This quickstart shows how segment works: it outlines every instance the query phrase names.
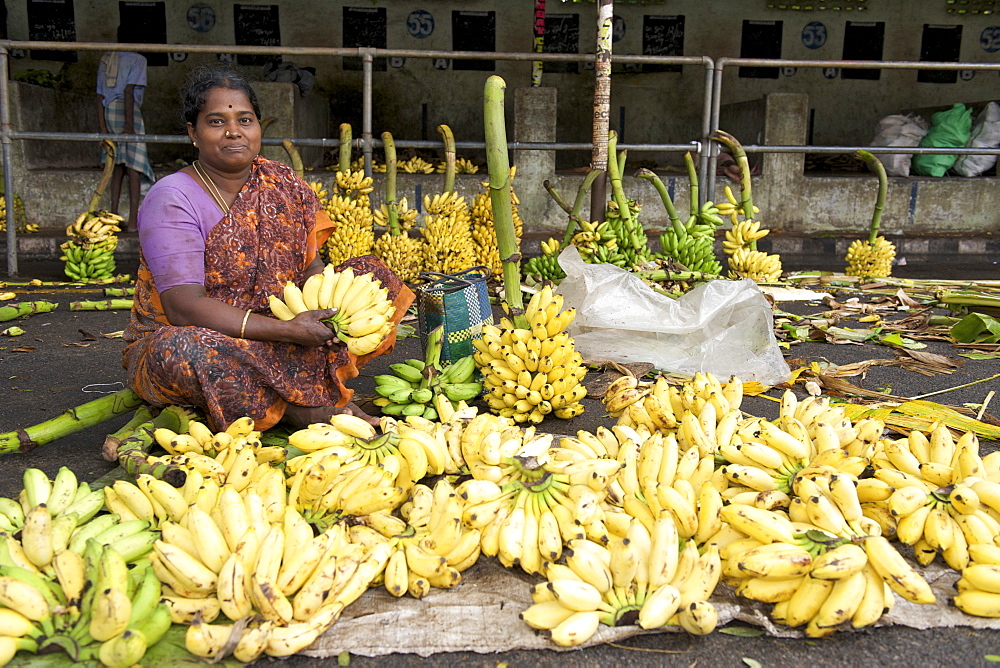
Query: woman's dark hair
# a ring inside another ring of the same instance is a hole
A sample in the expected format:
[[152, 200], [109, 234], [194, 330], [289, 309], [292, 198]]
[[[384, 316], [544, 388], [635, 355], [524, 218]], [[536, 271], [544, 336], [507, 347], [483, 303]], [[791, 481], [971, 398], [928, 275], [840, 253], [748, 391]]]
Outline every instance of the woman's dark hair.
[[182, 113], [184, 120], [192, 125], [196, 123], [198, 114], [204, 108], [206, 93], [212, 89], [221, 88], [240, 91], [246, 95], [258, 120], [261, 119], [260, 107], [255, 93], [246, 77], [237, 70], [225, 65], [206, 65], [194, 69], [188, 76], [181, 94]]

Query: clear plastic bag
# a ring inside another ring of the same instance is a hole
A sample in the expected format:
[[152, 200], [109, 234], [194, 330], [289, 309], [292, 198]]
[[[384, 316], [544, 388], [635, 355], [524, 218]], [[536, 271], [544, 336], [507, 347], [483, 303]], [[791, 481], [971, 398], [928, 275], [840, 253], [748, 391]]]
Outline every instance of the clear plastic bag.
[[720, 280], [705, 283], [676, 300], [655, 292], [638, 277], [612, 264], [585, 264], [574, 246], [569, 246], [558, 258], [567, 276], [556, 290], [565, 297], [565, 306], [577, 308], [576, 318], [569, 331], [575, 340], [577, 350], [587, 359], [623, 362], [650, 362], [662, 370], [681, 373], [710, 372], [721, 379], [736, 375], [745, 381], [756, 380], [770, 386], [790, 380], [790, 372], [774, 337], [772, 309], [753, 280], [732, 281]]

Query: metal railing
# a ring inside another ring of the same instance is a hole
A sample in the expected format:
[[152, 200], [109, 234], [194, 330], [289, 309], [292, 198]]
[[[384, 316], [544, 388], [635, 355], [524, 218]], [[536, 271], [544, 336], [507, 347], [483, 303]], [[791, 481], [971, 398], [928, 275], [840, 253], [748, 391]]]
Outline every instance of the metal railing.
[[[722, 103], [723, 76], [727, 67], [737, 66], [782, 68], [782, 67], [858, 69], [913, 70], [945, 70], [1000, 71], [1000, 63], [959, 63], [908, 61], [799, 60], [734, 58], [721, 57], [716, 60], [713, 81], [711, 127], [713, 131], [719, 128]], [[971, 148], [895, 147], [809, 145], [743, 145], [744, 150], [748, 153], [851, 153], [861, 148], [875, 154], [938, 154], [961, 155], [1000, 155], [1000, 149]], [[715, 168], [719, 147], [713, 146], [709, 152], [707, 192], [715, 192]]]
[[[124, 51], [154, 53], [197, 53], [217, 55], [222, 49], [229, 54], [264, 55], [359, 57], [362, 62], [362, 134], [353, 144], [363, 152], [366, 172], [370, 173], [373, 149], [382, 143], [372, 137], [373, 93], [373, 62], [376, 57], [393, 58], [472, 60], [492, 60], [522, 62], [593, 62], [594, 54], [560, 54], [525, 52], [428, 51], [404, 49], [230, 46], [210, 45], [164, 45], [87, 42], [55, 42], [0, 40], [0, 140], [3, 152], [4, 185], [9, 202], [13, 202], [14, 190], [10, 151], [11, 140], [98, 141], [105, 138], [121, 141], [138, 141], [150, 143], [188, 143], [188, 137], [179, 135], [134, 135], [91, 133], [15, 131], [11, 126], [9, 78], [9, 50], [14, 49], [35, 49], [73, 51]], [[708, 57], [612, 55], [612, 63], [664, 65], [698, 65], [704, 68], [704, 91], [700, 140], [682, 144], [619, 144], [619, 148], [640, 151], [700, 151], [701, 157], [699, 168], [701, 180], [706, 179], [710, 156], [700, 148], [710, 129], [714, 61]], [[508, 142], [508, 150], [591, 150], [591, 143], [539, 142]], [[17, 242], [11, 204], [8, 208], [7, 241], [8, 275], [17, 275]], [[339, 139], [320, 137], [307, 138], [291, 138], [297, 146], [339, 147]], [[397, 148], [441, 148], [444, 142], [421, 140], [395, 140]], [[485, 142], [456, 142], [456, 148], [483, 149]], [[284, 138], [263, 138], [263, 145], [280, 145]]]

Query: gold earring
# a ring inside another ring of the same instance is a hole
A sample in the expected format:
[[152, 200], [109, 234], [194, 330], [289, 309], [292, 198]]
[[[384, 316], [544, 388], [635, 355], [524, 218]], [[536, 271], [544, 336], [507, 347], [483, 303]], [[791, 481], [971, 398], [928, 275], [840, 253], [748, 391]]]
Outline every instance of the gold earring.
[[193, 147], [197, 147], [197, 142], [193, 140], [192, 139], [192, 143]]

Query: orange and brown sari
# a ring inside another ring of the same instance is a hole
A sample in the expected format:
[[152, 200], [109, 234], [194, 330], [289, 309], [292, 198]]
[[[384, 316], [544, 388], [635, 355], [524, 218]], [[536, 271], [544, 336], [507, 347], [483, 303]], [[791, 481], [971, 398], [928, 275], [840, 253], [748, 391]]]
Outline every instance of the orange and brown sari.
[[[264, 430], [279, 422], [288, 404], [307, 406], [346, 405], [354, 393], [343, 382], [359, 375], [359, 368], [374, 357], [391, 351], [395, 342], [394, 333], [373, 353], [359, 357], [344, 348], [305, 347], [294, 344], [240, 339], [207, 328], [171, 325], [165, 316], [149, 267], [141, 256], [131, 320], [124, 334], [127, 344], [123, 357], [132, 389], [151, 405], [190, 405], [204, 411], [212, 429], [220, 430], [239, 417], [248, 416], [255, 420], [257, 429]], [[208, 296], [238, 308], [269, 316], [268, 295], [280, 295], [286, 280], [302, 285], [305, 271], [334, 227], [310, 188], [285, 165], [257, 157], [248, 180], [227, 215], [210, 230], [205, 241], [205, 287]], [[352, 266], [356, 273], [372, 273], [387, 289], [397, 308], [395, 318], [398, 324], [415, 296], [385, 264], [372, 255], [346, 261], [341, 267]]]

